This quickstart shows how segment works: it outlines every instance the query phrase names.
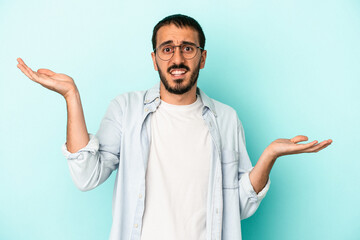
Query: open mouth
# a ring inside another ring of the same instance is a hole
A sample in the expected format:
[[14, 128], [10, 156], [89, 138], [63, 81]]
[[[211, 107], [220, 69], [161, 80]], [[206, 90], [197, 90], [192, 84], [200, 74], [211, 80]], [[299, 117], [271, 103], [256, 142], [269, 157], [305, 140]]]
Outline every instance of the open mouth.
[[185, 77], [185, 75], [187, 72], [187, 70], [185, 69], [172, 69], [170, 72], [170, 73], [172, 76], [172, 77], [176, 79]]

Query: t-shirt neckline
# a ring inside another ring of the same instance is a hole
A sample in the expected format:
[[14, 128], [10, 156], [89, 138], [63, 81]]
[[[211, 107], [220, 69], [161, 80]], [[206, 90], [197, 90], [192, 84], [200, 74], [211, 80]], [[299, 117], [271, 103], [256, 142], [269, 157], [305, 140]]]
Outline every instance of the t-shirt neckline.
[[185, 111], [194, 109], [198, 107], [202, 104], [202, 102], [199, 95], [197, 93], [196, 98], [197, 96], [196, 101], [190, 104], [184, 105], [177, 105], [168, 103], [162, 100], [161, 99], [160, 106], [161, 106], [166, 109], [173, 110], [181, 111]]

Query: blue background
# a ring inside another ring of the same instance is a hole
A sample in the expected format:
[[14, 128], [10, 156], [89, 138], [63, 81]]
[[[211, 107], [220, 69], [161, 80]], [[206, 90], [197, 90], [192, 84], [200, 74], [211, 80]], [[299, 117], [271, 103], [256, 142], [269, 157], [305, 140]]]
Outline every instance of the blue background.
[[199, 77], [199, 87], [210, 96], [235, 108], [244, 125], [248, 151], [254, 165], [268, 143], [278, 138], [291, 138], [299, 134], [307, 135], [310, 140], [334, 139], [333, 145], [318, 153], [287, 156], [278, 159], [270, 175], [272, 184], [267, 196], [254, 216], [242, 222], [243, 239], [329, 239], [360, 239], [359, 147], [360, 85], [360, 0], [294, 1], [285, 0], [257, 1], [182, 1], [178, 2], [160, 1], [110, 1], [0, 0], [0, 147], [0, 239], [108, 239], [111, 223], [111, 204], [115, 173], [101, 187], [85, 193], [78, 190], [72, 182], [66, 161], [61, 152], [61, 146], [66, 140], [66, 106], [63, 98], [26, 78], [16, 66], [16, 58], [21, 56], [32, 69], [47, 68], [72, 76], [80, 91], [89, 132], [95, 133], [111, 99], [123, 92], [148, 89], [159, 81], [150, 57], [152, 27], [167, 14], [182, 13], [195, 17], [203, 27], [207, 40], [208, 59]]

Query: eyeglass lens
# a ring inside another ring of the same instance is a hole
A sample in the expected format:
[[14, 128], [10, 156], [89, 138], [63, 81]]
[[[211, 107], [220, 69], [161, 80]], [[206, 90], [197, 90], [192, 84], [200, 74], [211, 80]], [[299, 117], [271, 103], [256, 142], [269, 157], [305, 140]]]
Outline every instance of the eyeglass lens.
[[183, 44], [179, 46], [175, 46], [170, 44], [162, 46], [158, 49], [158, 53], [159, 57], [163, 60], [167, 60], [171, 59], [174, 54], [175, 50], [176, 47], [179, 47], [182, 54], [184, 58], [189, 59], [190, 59], [194, 58], [197, 53], [198, 48], [196, 46], [189, 44]]

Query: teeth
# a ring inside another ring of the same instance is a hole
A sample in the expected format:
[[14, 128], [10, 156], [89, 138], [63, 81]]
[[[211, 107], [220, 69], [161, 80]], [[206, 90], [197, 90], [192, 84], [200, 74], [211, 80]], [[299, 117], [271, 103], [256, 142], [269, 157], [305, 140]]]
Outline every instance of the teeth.
[[186, 72], [184, 71], [174, 71], [170, 74], [177, 75], [183, 74]]

